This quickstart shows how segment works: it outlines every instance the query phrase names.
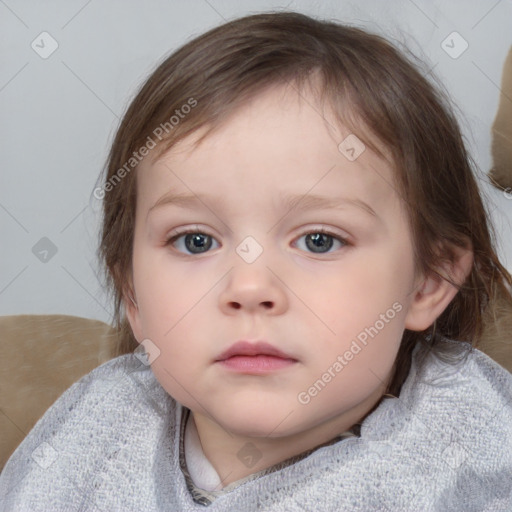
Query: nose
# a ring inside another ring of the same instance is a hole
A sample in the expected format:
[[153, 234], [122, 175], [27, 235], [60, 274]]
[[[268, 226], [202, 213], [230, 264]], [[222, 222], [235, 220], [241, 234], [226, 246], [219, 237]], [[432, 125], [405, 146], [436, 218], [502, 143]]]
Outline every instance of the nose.
[[249, 313], [258, 313], [274, 315], [282, 314], [288, 307], [288, 299], [285, 285], [278, 275], [264, 264], [251, 264], [243, 263], [235, 266], [227, 276], [227, 282], [219, 297], [221, 310], [227, 314], [233, 314], [240, 310]]

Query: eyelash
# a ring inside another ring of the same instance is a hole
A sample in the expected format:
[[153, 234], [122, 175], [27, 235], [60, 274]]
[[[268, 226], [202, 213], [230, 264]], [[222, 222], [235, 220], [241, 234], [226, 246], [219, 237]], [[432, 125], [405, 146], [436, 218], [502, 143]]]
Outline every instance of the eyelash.
[[[311, 229], [300, 234], [296, 239], [297, 240], [309, 234], [322, 234], [331, 237], [340, 242], [342, 246], [341, 248], [346, 247], [351, 245], [347, 238], [341, 236], [325, 228], [320, 228], [316, 229]], [[203, 230], [197, 229], [185, 229], [181, 231], [179, 230], [175, 231], [168, 236], [165, 241], [165, 246], [169, 246], [182, 237], [189, 234], [200, 234], [216, 239], [214, 237]], [[329, 254], [336, 251], [329, 251], [325, 253], [320, 253], [308, 252], [312, 254], [320, 255]], [[187, 256], [196, 256], [200, 254], [186, 253]]]

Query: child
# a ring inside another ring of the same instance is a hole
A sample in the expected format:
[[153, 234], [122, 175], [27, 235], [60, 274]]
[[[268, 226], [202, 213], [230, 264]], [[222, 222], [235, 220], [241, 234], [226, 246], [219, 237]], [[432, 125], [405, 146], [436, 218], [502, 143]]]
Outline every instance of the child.
[[74, 384], [48, 411], [10, 458], [0, 479], [2, 510], [103, 511], [218, 511], [367, 511], [512, 510], [512, 375], [475, 347], [496, 292], [510, 298], [511, 276], [500, 263], [493, 248], [486, 215], [457, 124], [439, 93], [388, 42], [364, 31], [294, 13], [266, 13], [234, 20], [189, 42], [163, 62], [143, 86], [125, 114], [110, 152], [104, 184], [93, 193], [103, 199], [104, 219], [100, 250], [114, 294], [121, 339], [118, 356]]

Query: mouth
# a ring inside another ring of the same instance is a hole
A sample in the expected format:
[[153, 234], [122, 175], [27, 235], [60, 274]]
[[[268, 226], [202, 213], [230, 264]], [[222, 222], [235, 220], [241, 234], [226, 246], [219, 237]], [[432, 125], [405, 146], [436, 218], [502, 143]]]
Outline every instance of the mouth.
[[243, 341], [239, 341], [221, 354], [218, 357], [215, 361], [227, 369], [240, 373], [261, 374], [286, 368], [291, 366], [298, 361], [290, 355], [263, 341], [253, 342]]

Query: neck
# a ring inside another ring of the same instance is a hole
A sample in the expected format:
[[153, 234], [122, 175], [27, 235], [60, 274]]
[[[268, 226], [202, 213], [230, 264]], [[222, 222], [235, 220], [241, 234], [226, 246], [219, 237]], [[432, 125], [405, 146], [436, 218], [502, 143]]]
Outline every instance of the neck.
[[202, 448], [204, 454], [219, 475], [223, 487], [295, 456], [329, 443], [361, 421], [374, 410], [382, 398], [383, 390], [379, 389], [377, 393], [371, 395], [368, 399], [342, 415], [331, 418], [311, 428], [288, 435], [282, 435], [278, 437], [262, 436], [254, 437], [242, 435], [228, 431], [213, 419], [199, 412], [192, 412], [189, 420], [194, 422]]

